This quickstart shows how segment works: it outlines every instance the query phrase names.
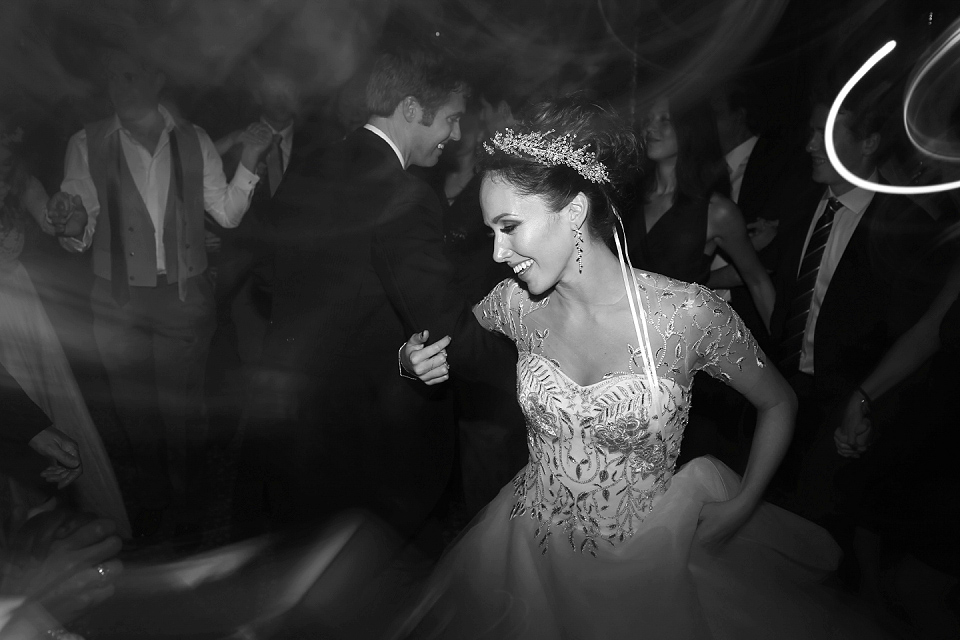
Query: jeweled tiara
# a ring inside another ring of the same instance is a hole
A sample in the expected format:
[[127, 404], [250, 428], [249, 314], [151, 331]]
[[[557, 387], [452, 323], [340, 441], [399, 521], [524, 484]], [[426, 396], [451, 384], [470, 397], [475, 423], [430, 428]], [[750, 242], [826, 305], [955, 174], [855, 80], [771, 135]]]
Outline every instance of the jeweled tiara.
[[[497, 132], [492, 139], [493, 145], [505, 153], [519, 157], [528, 157], [536, 162], [548, 166], [565, 165], [575, 170], [586, 179], [596, 183], [609, 183], [610, 179], [606, 167], [596, 159], [596, 154], [587, 150], [587, 145], [575, 148], [576, 136], [570, 133], [549, 140], [549, 135], [555, 132], [551, 129], [545, 132], [532, 131], [527, 133], [518, 134], [508, 127], [502, 132]], [[487, 140], [483, 145], [488, 154], [494, 155], [495, 150]]]

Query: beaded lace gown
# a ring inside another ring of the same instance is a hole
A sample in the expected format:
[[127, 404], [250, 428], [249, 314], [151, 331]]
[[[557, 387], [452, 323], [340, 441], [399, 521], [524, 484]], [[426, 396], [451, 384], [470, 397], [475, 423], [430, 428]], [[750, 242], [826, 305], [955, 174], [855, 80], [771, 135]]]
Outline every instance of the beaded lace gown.
[[638, 348], [624, 343], [622, 369], [584, 387], [570, 378], [550, 345], [560, 329], [545, 326], [537, 317], [550, 299], [533, 300], [514, 280], [504, 280], [480, 304], [484, 326], [514, 339], [519, 351], [517, 394], [527, 421], [529, 462], [472, 523], [440, 561], [417, 616], [422, 616], [412, 637], [472, 639], [531, 638], [569, 639], [656, 638], [786, 639], [885, 637], [840, 594], [822, 583], [839, 562], [840, 549], [825, 530], [785, 510], [764, 502], [738, 534], [718, 551], [701, 546], [696, 533], [700, 508], [707, 502], [726, 500], [738, 494], [739, 477], [716, 459], [698, 458], [675, 470], [687, 417], [693, 376], [699, 369], [726, 381], [735, 369], [748, 374], [764, 366], [764, 355], [731, 307], [705, 288], [638, 271], [639, 302], [646, 311], [650, 344], [659, 380], [659, 409], [654, 405]]

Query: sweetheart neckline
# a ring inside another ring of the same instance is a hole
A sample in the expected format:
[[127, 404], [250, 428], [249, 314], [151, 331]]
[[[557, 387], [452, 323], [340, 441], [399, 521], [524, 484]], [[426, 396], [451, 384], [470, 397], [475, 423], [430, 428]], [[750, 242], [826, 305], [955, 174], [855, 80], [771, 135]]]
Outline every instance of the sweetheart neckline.
[[[599, 381], [584, 385], [579, 383], [564, 371], [560, 363], [541, 354], [533, 352], [528, 352], [522, 355], [538, 358], [550, 364], [562, 377], [581, 390], [587, 390], [607, 382], [623, 378], [635, 377], [646, 383], [646, 375], [641, 373], [625, 372], [607, 372]], [[658, 377], [661, 382], [667, 382], [681, 390], [685, 389], [680, 384], [670, 378]]]

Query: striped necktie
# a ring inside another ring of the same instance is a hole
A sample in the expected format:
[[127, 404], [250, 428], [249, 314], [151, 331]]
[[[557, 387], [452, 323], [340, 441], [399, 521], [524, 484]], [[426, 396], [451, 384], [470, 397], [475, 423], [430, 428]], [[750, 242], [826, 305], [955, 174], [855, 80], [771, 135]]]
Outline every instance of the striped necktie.
[[802, 351], [807, 320], [815, 286], [826, 245], [829, 238], [835, 215], [843, 206], [838, 199], [830, 197], [823, 213], [817, 221], [800, 265], [794, 295], [789, 308], [780, 351], [782, 356], [778, 364], [781, 371], [787, 376], [798, 369]]

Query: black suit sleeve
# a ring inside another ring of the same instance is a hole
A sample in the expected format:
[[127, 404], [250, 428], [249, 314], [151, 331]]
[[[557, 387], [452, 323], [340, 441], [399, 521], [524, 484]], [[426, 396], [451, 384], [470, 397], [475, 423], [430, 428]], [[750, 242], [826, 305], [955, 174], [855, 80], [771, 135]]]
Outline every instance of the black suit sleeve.
[[0, 430], [0, 439], [26, 444], [36, 435], [50, 426], [52, 422], [43, 410], [33, 402], [7, 370], [0, 363], [0, 405], [2, 405], [2, 420], [3, 426]]
[[515, 392], [512, 380], [502, 380], [493, 373], [498, 370], [497, 363], [516, 360], [509, 341], [482, 328], [472, 314], [472, 301], [465, 300], [455, 286], [453, 267], [443, 254], [441, 216], [438, 207], [432, 207], [429, 199], [410, 194], [396, 200], [386, 210], [380, 220], [372, 243], [372, 263], [393, 306], [404, 324], [407, 336], [427, 328], [430, 333], [429, 343], [448, 335], [453, 339], [447, 350], [449, 363], [455, 375], [492, 384], [511, 393]]

